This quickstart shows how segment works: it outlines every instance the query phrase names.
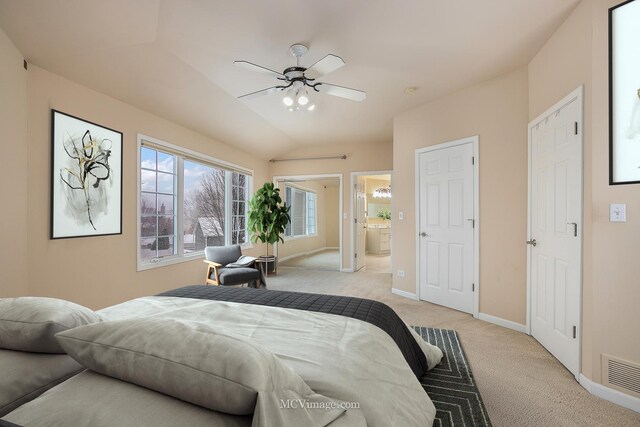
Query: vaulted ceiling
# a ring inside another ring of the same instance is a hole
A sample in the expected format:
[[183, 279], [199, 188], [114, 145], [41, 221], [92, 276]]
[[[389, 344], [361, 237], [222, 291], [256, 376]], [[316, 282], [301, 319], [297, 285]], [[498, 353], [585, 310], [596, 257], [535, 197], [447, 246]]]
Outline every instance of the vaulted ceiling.
[[[0, 25], [29, 62], [128, 103], [265, 158], [278, 156], [303, 144], [384, 142], [392, 140], [392, 121], [394, 114], [526, 64], [580, 0], [291, 0], [0, 0]], [[284, 108], [279, 94], [246, 101], [237, 100], [236, 96], [275, 85], [276, 79], [233, 66], [233, 60], [242, 59], [279, 71], [296, 63], [287, 48], [294, 43], [305, 43], [310, 49], [301, 62], [307, 67], [330, 52], [343, 58], [348, 65], [326, 76], [322, 81], [367, 91], [367, 99], [360, 103], [319, 94], [312, 95], [318, 107], [313, 113], [289, 112]], [[407, 87], [417, 87], [415, 93], [405, 94]]]

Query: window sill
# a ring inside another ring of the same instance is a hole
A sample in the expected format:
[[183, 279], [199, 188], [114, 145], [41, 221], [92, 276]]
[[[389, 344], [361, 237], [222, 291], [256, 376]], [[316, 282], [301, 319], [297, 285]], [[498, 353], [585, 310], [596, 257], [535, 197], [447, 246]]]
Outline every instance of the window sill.
[[285, 236], [284, 238], [285, 242], [288, 241], [292, 241], [304, 239], [313, 238], [318, 237], [317, 233], [312, 235], [293, 236]]
[[157, 259], [154, 261], [144, 261], [138, 260], [137, 267], [138, 272], [167, 266], [176, 264], [198, 260], [205, 259], [204, 252], [196, 252], [191, 254], [180, 256], [169, 257]]
[[[137, 270], [138, 272], [171, 265], [198, 260], [202, 260], [205, 259], [204, 251], [199, 251], [188, 254], [181, 256], [176, 256], [157, 259], [154, 261], [143, 261], [139, 260], [137, 264]], [[241, 250], [249, 250], [253, 248], [253, 245], [251, 243], [241, 244]]]

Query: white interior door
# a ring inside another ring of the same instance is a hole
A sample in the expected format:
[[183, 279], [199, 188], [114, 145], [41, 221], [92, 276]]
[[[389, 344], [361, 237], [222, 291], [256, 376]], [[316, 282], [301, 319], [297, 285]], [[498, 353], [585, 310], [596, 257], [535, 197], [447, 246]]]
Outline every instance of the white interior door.
[[356, 240], [355, 251], [354, 270], [357, 271], [364, 267], [365, 260], [366, 238], [366, 204], [365, 181], [364, 177], [357, 176], [354, 190], [355, 216], [355, 234]]
[[578, 132], [581, 128], [582, 104], [577, 96], [557, 109], [552, 110], [530, 125], [530, 150], [529, 193], [530, 207], [529, 228], [530, 320], [531, 334], [576, 376], [579, 372], [579, 350], [578, 328], [580, 317], [581, 289], [582, 184], [582, 139]]
[[420, 153], [418, 161], [419, 173], [419, 265], [420, 299], [469, 313], [474, 313], [474, 228], [475, 224], [474, 205], [474, 147], [472, 141], [462, 144]]

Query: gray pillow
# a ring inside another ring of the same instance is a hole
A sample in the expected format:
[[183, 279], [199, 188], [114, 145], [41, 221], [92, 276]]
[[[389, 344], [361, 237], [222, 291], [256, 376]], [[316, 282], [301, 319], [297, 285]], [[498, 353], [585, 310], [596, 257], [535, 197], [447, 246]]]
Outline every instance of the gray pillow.
[[21, 297], [0, 299], [0, 348], [19, 351], [49, 353], [65, 353], [54, 336], [56, 333], [80, 326], [100, 321], [100, 316], [86, 307], [64, 300], [40, 297]]
[[[300, 376], [284, 364], [270, 351], [244, 338], [226, 334], [208, 323], [185, 322], [155, 317], [102, 322], [73, 329], [56, 335], [66, 352], [81, 364], [93, 371], [148, 388], [215, 411], [238, 415], [254, 414], [253, 426], [294, 425], [326, 425], [346, 414], [337, 402], [313, 392]], [[285, 401], [293, 402], [296, 407], [280, 408]], [[299, 405], [303, 400], [314, 405]]]
[[66, 354], [47, 354], [17, 351], [0, 349], [0, 418], [21, 405], [34, 399], [47, 390], [84, 369], [84, 368]]

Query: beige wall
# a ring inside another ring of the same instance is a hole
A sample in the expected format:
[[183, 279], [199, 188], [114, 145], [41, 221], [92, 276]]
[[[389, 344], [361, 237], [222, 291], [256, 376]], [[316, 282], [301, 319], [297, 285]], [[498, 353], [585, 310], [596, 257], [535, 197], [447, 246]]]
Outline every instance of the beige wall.
[[[608, 186], [609, 161], [608, 110], [608, 9], [621, 2], [617, 0], [583, 0], [577, 8], [532, 61], [529, 67], [530, 85], [530, 118], [533, 118], [581, 84], [585, 85], [584, 214], [584, 227], [582, 361], [582, 373], [595, 382], [601, 382], [601, 355], [609, 354], [640, 364], [640, 341], [637, 328], [640, 323], [638, 276], [640, 278], [640, 265], [637, 261], [640, 218], [640, 185]], [[608, 221], [609, 203], [627, 203], [627, 222], [614, 224]]]
[[[285, 239], [285, 243], [279, 243], [278, 248], [278, 256], [281, 261], [284, 258], [306, 254], [326, 247], [326, 213], [323, 208], [326, 204], [326, 193], [323, 184], [317, 181], [305, 181], [288, 184], [291, 186], [305, 190], [315, 192], [316, 196], [317, 216], [317, 231], [316, 236]], [[284, 182], [279, 182], [278, 185], [281, 195], [284, 200]]]
[[340, 235], [339, 232], [340, 214], [339, 203], [339, 186], [328, 186], [325, 190], [326, 197], [325, 198], [325, 218], [326, 230], [325, 234], [326, 238], [326, 246], [330, 248], [338, 248]]
[[[29, 158], [28, 233], [20, 233], [20, 238], [28, 237], [28, 259], [38, 267], [30, 270], [30, 292], [35, 295], [56, 297], [72, 300], [95, 309], [145, 295], [151, 295], [168, 289], [186, 285], [203, 283], [205, 271], [203, 261], [197, 260], [140, 272], [136, 272], [136, 197], [136, 136], [138, 132], [221, 159], [237, 163], [254, 170], [254, 189], [268, 180], [266, 162], [197, 133], [77, 84], [34, 66], [30, 66], [28, 73], [29, 95], [28, 152]], [[51, 107], [123, 132], [124, 175], [123, 180], [123, 235], [55, 240], [49, 240], [50, 130]], [[247, 253], [260, 254], [265, 248], [258, 246]]]
[[10, 297], [28, 294], [27, 217], [27, 196], [28, 192], [27, 181], [28, 174], [27, 165], [27, 72], [23, 67], [23, 57], [0, 29], [0, 149], [2, 153], [2, 165], [0, 169], [0, 196], [3, 206], [0, 210], [0, 233], [3, 243], [0, 247], [0, 297]]
[[[588, 366], [583, 367], [585, 374], [594, 381], [601, 382], [601, 354], [609, 354], [640, 364], [640, 333], [638, 329], [640, 322], [640, 265], [638, 261], [640, 232], [640, 184], [616, 186], [608, 186], [609, 137], [608, 132], [608, 8], [622, 2], [610, 0], [596, 0], [591, 2], [593, 9], [593, 37], [592, 138], [590, 162], [591, 176], [591, 199], [592, 243], [589, 249], [592, 257], [585, 256], [585, 264], [591, 264], [590, 298], [585, 297], [585, 303], [592, 307], [584, 312], [591, 315], [588, 323], [592, 332], [591, 347], [584, 350], [591, 352], [592, 372], [588, 372]], [[627, 203], [627, 223], [609, 223], [609, 207], [610, 203]]]
[[[417, 292], [415, 241], [417, 233], [415, 213], [415, 149], [479, 134], [480, 212], [480, 312], [522, 324], [525, 324], [526, 276], [526, 249], [527, 187], [527, 158], [528, 86], [527, 69], [523, 68], [471, 87], [394, 117], [393, 230], [394, 271], [405, 270], [405, 278], [394, 276], [393, 287], [411, 293]], [[397, 220], [399, 211], [404, 212], [404, 221]]]
[[342, 174], [343, 188], [342, 213], [347, 215], [347, 219], [342, 218], [343, 233], [342, 237], [343, 249], [343, 268], [347, 269], [351, 268], [350, 249], [351, 242], [350, 191], [350, 173], [362, 171], [380, 171], [391, 170], [393, 166], [393, 144], [391, 142], [376, 144], [328, 144], [320, 146], [305, 146], [287, 153], [287, 158], [308, 157], [317, 157], [343, 155], [348, 155], [346, 160], [291, 161], [272, 163], [270, 170], [270, 175], [275, 176], [332, 174]]

